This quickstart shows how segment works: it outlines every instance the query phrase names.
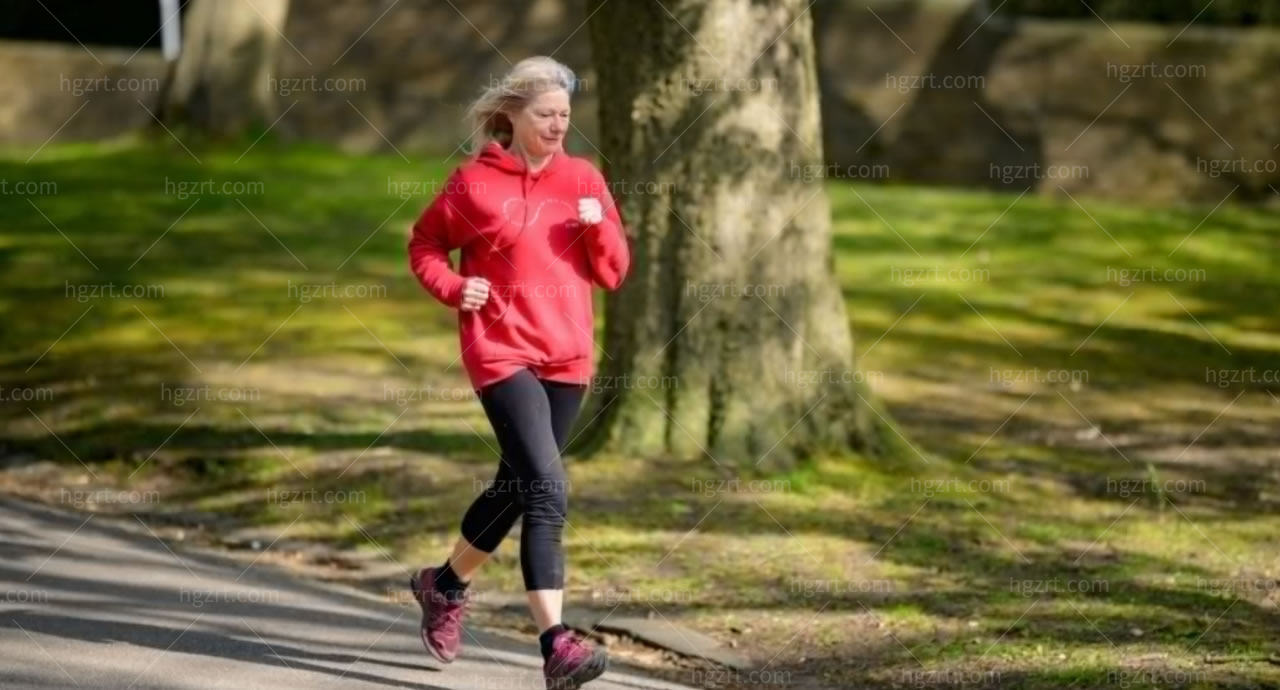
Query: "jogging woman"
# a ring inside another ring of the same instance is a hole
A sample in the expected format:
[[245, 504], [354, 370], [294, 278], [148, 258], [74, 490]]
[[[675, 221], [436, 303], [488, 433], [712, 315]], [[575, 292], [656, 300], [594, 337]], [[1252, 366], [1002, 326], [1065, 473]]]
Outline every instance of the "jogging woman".
[[[408, 248], [412, 271], [430, 295], [458, 312], [461, 358], [499, 443], [502, 456], [492, 486], [476, 498], [461, 520], [461, 536], [443, 565], [421, 569], [409, 584], [422, 609], [421, 637], [428, 651], [442, 662], [452, 662], [461, 647], [462, 619], [469, 602], [468, 583], [522, 514], [520, 564], [530, 610], [538, 628], [547, 689], [573, 689], [605, 672], [607, 656], [561, 624], [565, 562], [561, 538], [567, 511], [567, 480], [561, 454], [594, 369], [592, 286], [616, 289], [629, 271], [630, 256], [623, 225], [601, 174], [590, 161], [565, 154], [562, 144], [570, 121], [570, 96], [576, 81], [572, 71], [549, 57], [523, 59], [474, 103], [468, 112], [480, 141], [477, 154], [459, 166], [413, 228]], [[459, 268], [454, 269], [448, 253], [460, 248]]]

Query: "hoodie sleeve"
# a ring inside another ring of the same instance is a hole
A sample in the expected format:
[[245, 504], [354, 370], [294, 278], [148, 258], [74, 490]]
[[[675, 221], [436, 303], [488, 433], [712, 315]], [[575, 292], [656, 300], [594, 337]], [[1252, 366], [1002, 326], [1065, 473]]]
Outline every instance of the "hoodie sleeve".
[[594, 196], [600, 201], [603, 210], [601, 222], [589, 226], [584, 233], [591, 270], [596, 283], [608, 291], [619, 288], [630, 269], [630, 248], [624, 225], [614, 200], [601, 173], [592, 166]]
[[446, 182], [445, 191], [437, 196], [425, 210], [412, 227], [408, 248], [410, 269], [423, 287], [440, 302], [452, 308], [459, 308], [465, 279], [454, 271], [449, 255], [450, 251], [461, 245], [462, 239], [458, 230], [458, 224], [464, 221], [459, 215], [456, 196], [451, 190], [459, 188], [454, 175]]

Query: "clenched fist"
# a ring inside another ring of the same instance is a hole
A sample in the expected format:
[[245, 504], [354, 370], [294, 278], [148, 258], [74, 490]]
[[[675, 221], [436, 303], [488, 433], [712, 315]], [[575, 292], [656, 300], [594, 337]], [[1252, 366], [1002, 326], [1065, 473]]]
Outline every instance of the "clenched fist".
[[472, 276], [465, 279], [460, 307], [461, 311], [476, 311], [485, 305], [488, 300], [490, 291], [490, 283], [486, 278]]
[[579, 220], [586, 225], [593, 225], [601, 222], [603, 216], [602, 205], [598, 199], [591, 197], [584, 197], [579, 199], [578, 206]]

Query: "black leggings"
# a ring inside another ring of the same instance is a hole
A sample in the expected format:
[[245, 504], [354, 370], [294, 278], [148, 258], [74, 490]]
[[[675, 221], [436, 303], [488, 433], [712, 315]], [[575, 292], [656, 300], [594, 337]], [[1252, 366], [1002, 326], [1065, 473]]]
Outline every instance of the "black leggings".
[[495, 551], [523, 511], [520, 551], [521, 569], [526, 590], [564, 589], [564, 557], [561, 537], [567, 511], [567, 478], [560, 454], [585, 393], [585, 386], [538, 379], [529, 369], [523, 369], [514, 375], [479, 390], [480, 400], [499, 442], [501, 453], [500, 465], [492, 484], [475, 499], [463, 517], [461, 531], [464, 538], [486, 554]]

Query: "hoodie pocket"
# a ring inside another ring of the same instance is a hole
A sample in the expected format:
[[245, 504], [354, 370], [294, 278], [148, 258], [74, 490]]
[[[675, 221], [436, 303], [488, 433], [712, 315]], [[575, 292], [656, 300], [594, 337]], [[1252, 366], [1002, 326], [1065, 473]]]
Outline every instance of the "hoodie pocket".
[[485, 324], [491, 325], [501, 321], [510, 307], [511, 303], [509, 295], [503, 294], [506, 288], [499, 286], [496, 287], [491, 285], [489, 298], [479, 311], [484, 317]]
[[478, 310], [467, 312], [460, 312], [460, 339], [463, 357], [468, 360], [479, 361], [491, 361], [509, 356], [506, 334], [502, 323], [510, 304], [508, 296], [500, 294], [501, 288], [491, 288], [489, 298]]

